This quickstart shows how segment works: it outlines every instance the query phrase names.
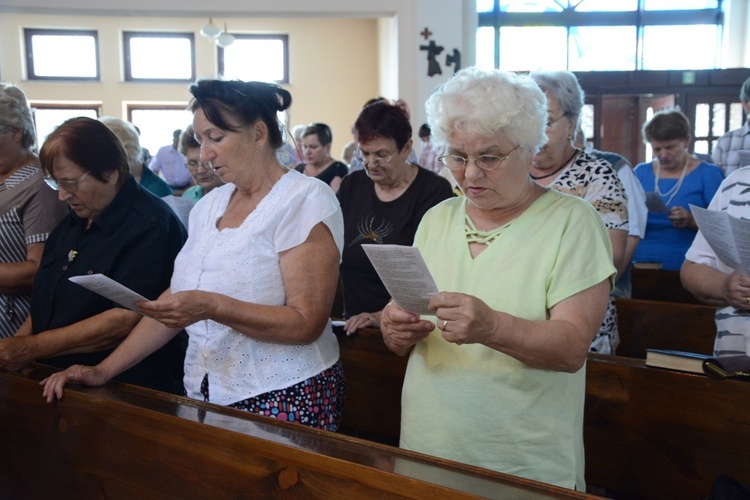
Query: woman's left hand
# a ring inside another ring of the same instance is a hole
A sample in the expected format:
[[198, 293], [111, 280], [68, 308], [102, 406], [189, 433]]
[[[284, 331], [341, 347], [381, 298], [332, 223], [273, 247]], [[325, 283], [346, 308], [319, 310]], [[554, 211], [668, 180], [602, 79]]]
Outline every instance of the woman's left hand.
[[211, 294], [203, 291], [185, 291], [161, 297], [154, 301], [144, 301], [137, 304], [143, 314], [158, 321], [168, 327], [182, 329], [191, 324], [213, 317], [216, 307], [216, 302]]
[[475, 343], [487, 344], [497, 332], [499, 318], [497, 313], [481, 300], [473, 296], [461, 293], [441, 292], [430, 301], [429, 308], [436, 311], [437, 321], [437, 327], [441, 330], [443, 338], [447, 341], [460, 345], [462, 344]]
[[381, 319], [382, 311], [378, 311], [371, 313], [367, 313], [367, 312], [352, 316], [348, 318], [344, 326], [344, 330], [348, 336], [354, 334], [357, 330], [365, 328], [379, 328]]
[[682, 207], [676, 206], [671, 209], [669, 213], [668, 218], [674, 227], [681, 228], [690, 228], [694, 229], [698, 227], [697, 226], [692, 215], [689, 211]]

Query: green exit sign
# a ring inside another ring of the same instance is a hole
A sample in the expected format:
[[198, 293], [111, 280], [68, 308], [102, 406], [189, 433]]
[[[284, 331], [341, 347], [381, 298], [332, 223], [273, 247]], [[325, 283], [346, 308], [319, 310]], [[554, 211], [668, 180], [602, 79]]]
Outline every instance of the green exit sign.
[[692, 71], [684, 71], [682, 74], [682, 83], [685, 84], [694, 84], [695, 82], [695, 73]]

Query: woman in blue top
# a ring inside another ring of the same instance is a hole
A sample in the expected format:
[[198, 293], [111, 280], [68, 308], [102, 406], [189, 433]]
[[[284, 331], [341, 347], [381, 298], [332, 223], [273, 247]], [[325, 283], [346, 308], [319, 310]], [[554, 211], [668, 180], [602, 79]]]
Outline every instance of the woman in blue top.
[[642, 131], [644, 139], [652, 148], [654, 161], [636, 165], [635, 173], [647, 194], [648, 216], [645, 237], [636, 248], [633, 258], [634, 263], [644, 262], [661, 263], [664, 270], [679, 270], [698, 228], [689, 208], [690, 204], [706, 208], [710, 202], [724, 177], [721, 168], [695, 158], [688, 149], [691, 140], [689, 119], [679, 110], [669, 110], [656, 113], [644, 126]]

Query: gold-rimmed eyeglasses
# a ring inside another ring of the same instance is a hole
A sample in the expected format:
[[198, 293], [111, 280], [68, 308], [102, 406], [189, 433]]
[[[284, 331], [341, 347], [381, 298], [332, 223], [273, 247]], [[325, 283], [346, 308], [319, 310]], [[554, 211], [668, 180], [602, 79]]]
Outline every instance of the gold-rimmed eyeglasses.
[[391, 152], [383, 151], [377, 151], [373, 153], [365, 153], [358, 148], [355, 152], [353, 156], [362, 162], [363, 166], [367, 166], [369, 162], [373, 162], [377, 168], [390, 162], [393, 156], [396, 152], [395, 150]]
[[511, 155], [520, 146], [516, 145], [510, 152], [503, 156], [487, 155], [481, 155], [473, 157], [470, 156], [466, 157], [458, 155], [444, 154], [438, 158], [446, 167], [452, 170], [463, 170], [472, 160], [478, 168], [485, 170], [493, 170], [499, 167], [504, 161], [508, 159]]
[[90, 174], [89, 170], [82, 175], [78, 178], [74, 180], [56, 180], [49, 174], [45, 177], [44, 181], [48, 186], [58, 192], [61, 188], [66, 191], [70, 193], [74, 193], [78, 191], [78, 185]]
[[207, 170], [212, 171], [211, 163], [209, 162], [202, 162], [194, 160], [189, 160], [185, 163], [189, 169], [196, 169], [199, 167], [205, 168], [203, 169]]

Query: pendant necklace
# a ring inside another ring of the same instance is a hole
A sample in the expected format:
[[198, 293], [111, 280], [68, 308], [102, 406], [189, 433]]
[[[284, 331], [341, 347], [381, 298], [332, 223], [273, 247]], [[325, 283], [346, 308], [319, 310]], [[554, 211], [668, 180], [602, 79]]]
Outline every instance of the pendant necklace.
[[669, 207], [680, 188], [685, 176], [691, 157], [688, 154], [680, 176], [675, 185], [670, 189], [665, 192], [662, 192], [659, 187], [659, 180], [661, 164], [657, 161], [657, 167], [655, 177], [655, 192], [661, 197], [669, 197], [665, 204]]

